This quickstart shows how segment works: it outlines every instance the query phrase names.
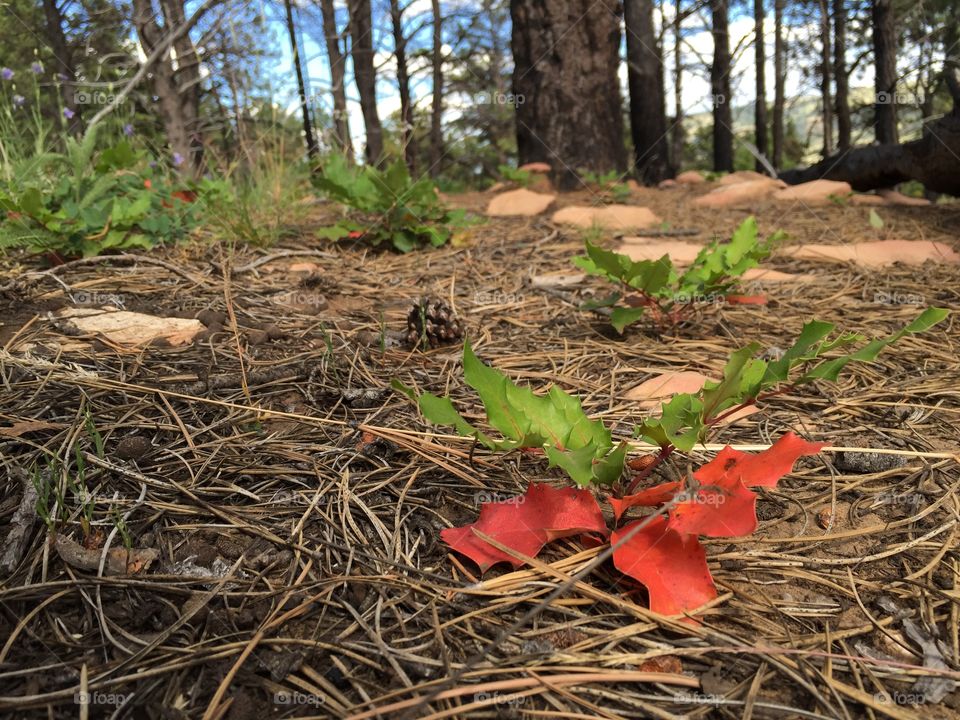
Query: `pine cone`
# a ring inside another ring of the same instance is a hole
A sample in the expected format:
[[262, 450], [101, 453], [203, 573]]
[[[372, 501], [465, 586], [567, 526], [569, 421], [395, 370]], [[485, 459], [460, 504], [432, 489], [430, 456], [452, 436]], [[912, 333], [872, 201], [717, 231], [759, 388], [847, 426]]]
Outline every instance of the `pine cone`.
[[414, 304], [407, 318], [407, 342], [414, 347], [421, 345], [425, 340], [432, 347], [457, 341], [463, 337], [463, 327], [451, 308], [444, 301], [424, 298]]

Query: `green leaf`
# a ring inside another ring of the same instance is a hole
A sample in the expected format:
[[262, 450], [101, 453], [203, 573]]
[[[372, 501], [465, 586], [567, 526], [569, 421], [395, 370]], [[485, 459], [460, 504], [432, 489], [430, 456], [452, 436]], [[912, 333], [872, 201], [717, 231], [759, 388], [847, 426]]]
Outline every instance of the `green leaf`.
[[883, 229], [884, 225], [884, 221], [874, 209], [871, 209], [869, 215], [869, 223], [871, 227], [878, 230]]
[[646, 308], [642, 307], [629, 308], [617, 307], [612, 310], [610, 318], [611, 325], [616, 329], [618, 333], [622, 334], [627, 326], [637, 321], [644, 315]]

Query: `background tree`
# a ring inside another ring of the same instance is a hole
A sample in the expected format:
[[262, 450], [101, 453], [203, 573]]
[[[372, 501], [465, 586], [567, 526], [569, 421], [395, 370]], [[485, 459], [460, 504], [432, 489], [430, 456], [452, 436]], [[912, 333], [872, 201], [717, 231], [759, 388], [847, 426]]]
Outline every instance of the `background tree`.
[[333, 0], [319, 0], [322, 14], [322, 22], [324, 38], [331, 75], [331, 91], [333, 103], [334, 143], [350, 158], [354, 154], [350, 131], [346, 92], [346, 55], [341, 49], [341, 35], [338, 29], [337, 17]]
[[734, 168], [732, 98], [730, 78], [731, 66], [731, 59], [729, 43], [729, 9], [728, 0], [711, 0], [710, 5], [714, 46], [713, 59], [711, 67], [711, 90], [713, 97], [713, 142], [714, 170], [732, 172]]
[[[759, 154], [766, 157], [768, 153], [767, 130], [766, 71], [766, 51], [765, 44], [764, 23], [766, 11], [763, 0], [754, 0], [756, 89], [754, 124], [755, 128], [755, 143]], [[766, 172], [765, 164], [758, 158], [755, 165], [756, 172]]]
[[359, 96], [366, 134], [365, 156], [368, 163], [378, 165], [384, 162], [384, 151], [383, 132], [378, 113], [376, 87], [376, 71], [374, 61], [374, 45], [371, 4], [370, 0], [349, 0], [351, 47], [355, 80]]

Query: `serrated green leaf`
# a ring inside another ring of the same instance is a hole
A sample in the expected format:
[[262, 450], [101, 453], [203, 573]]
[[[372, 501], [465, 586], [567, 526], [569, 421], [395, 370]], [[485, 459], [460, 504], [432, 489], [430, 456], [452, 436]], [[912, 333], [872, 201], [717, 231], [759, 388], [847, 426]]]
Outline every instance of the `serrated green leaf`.
[[878, 230], [883, 229], [884, 225], [884, 222], [877, 212], [873, 209], [871, 209], [869, 215], [869, 223], [871, 227]]
[[644, 315], [646, 308], [642, 307], [629, 308], [619, 307], [614, 308], [611, 313], [610, 320], [611, 325], [616, 329], [618, 333], [622, 334], [627, 326], [637, 321]]

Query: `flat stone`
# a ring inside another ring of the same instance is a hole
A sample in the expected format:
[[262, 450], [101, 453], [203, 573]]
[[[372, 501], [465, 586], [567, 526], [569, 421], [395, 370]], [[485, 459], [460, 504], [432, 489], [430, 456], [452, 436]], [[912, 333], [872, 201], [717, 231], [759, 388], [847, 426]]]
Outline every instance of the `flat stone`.
[[543, 213], [553, 202], [556, 196], [551, 194], [539, 194], [523, 188], [506, 192], [496, 196], [490, 202], [487, 209], [487, 216], [534, 216]]
[[911, 265], [919, 265], [928, 260], [948, 264], [960, 264], [960, 255], [946, 244], [930, 241], [884, 240], [841, 245], [809, 244], [788, 248], [784, 252], [795, 258], [833, 262], [851, 262], [864, 267], [875, 268], [888, 266], [900, 262]]
[[931, 205], [930, 199], [911, 197], [891, 189], [882, 189], [877, 191], [877, 195], [881, 197], [889, 203], [893, 205], [910, 206], [926, 206]]
[[854, 205], [863, 206], [884, 206], [889, 204], [887, 200], [879, 195], [871, 194], [855, 194], [850, 198], [850, 202]]
[[678, 181], [671, 179], [667, 179], [662, 181], [658, 184], [658, 188], [662, 190], [670, 189], [678, 187]]
[[695, 259], [702, 248], [702, 245], [673, 240], [648, 240], [641, 238], [624, 238], [625, 242], [617, 249], [618, 253], [626, 255], [635, 261], [648, 260], [657, 260], [665, 255], [669, 255], [674, 265], [688, 265]]
[[583, 228], [589, 228], [595, 225], [611, 230], [639, 230], [660, 224], [662, 220], [646, 207], [622, 205], [609, 205], [602, 207], [570, 206], [553, 213], [552, 222], [559, 224], [568, 224]]
[[693, 205], [700, 207], [717, 208], [733, 207], [758, 202], [766, 199], [785, 186], [784, 182], [770, 178], [761, 178], [721, 186], [693, 200]]
[[746, 171], [737, 171], [723, 176], [718, 181], [721, 186], [727, 186], [739, 183], [757, 180], [771, 179], [770, 177], [755, 171], [744, 170]]
[[542, 162], [532, 162], [519, 166], [519, 170], [532, 173], [540, 173], [545, 174], [549, 173], [553, 170], [549, 164]]
[[807, 204], [828, 205], [836, 198], [846, 198], [852, 194], [852, 188], [849, 183], [822, 179], [791, 186], [774, 194], [774, 200], [788, 202], [799, 202]]
[[199, 320], [191, 319], [159, 317], [135, 312], [117, 310], [109, 307], [101, 308], [63, 308], [55, 316], [61, 328], [72, 334], [81, 335], [94, 335], [119, 345], [132, 346], [147, 345], [155, 341], [164, 341], [171, 346], [186, 345], [207, 328]]
[[694, 170], [691, 170], [679, 173], [675, 179], [677, 183], [687, 185], [696, 185], [705, 183], [706, 181], [705, 177], [699, 172]]

